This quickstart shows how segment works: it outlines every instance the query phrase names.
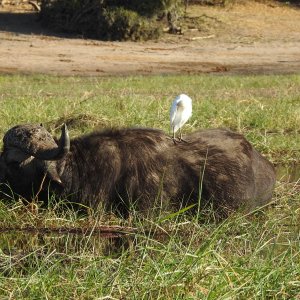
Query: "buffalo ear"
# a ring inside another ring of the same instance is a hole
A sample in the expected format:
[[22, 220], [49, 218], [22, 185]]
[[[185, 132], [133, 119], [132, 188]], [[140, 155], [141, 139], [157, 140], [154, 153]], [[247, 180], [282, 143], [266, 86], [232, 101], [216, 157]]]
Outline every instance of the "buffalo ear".
[[30, 155], [24, 152], [17, 148], [13, 147], [12, 146], [9, 150], [4, 153], [3, 157], [6, 163], [9, 163], [7, 164], [14, 162], [20, 163], [25, 161], [26, 160], [30, 157]]

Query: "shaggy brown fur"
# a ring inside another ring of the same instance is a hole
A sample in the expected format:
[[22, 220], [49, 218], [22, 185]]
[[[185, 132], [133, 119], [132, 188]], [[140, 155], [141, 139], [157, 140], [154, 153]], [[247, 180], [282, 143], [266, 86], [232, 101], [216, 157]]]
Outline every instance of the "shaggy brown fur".
[[[185, 136], [185, 142], [175, 144], [165, 133], [159, 130], [134, 128], [132, 129], [107, 130], [86, 135], [71, 140], [70, 151], [60, 160], [51, 162], [52, 166], [60, 177], [61, 183], [50, 182], [50, 192], [54, 192], [62, 197], [66, 197], [72, 201], [96, 208], [100, 205], [116, 209], [126, 215], [132, 204], [139, 211], [147, 213], [157, 205], [167, 209], [176, 209], [189, 204], [197, 203], [200, 195], [202, 206], [212, 204], [216, 210], [223, 209], [235, 210], [244, 207], [248, 210], [265, 204], [271, 199], [275, 181], [275, 172], [272, 164], [257, 152], [243, 136], [225, 129], [216, 129], [200, 130]], [[4, 162], [5, 153], [2, 153], [2, 166], [0, 170], [2, 181], [8, 182], [13, 191], [27, 198], [31, 198], [35, 194], [42, 181], [44, 170], [43, 161], [34, 158], [28, 164], [8, 165]], [[43, 187], [45, 191], [49, 188], [46, 180]]]

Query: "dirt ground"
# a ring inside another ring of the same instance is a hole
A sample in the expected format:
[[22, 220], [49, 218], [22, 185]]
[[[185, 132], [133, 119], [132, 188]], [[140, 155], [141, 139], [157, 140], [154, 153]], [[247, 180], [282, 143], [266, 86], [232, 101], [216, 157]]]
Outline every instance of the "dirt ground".
[[300, 73], [300, 8], [271, 2], [265, 4], [253, 2], [226, 8], [195, 6], [189, 6], [186, 16], [182, 22], [183, 34], [179, 35], [171, 35], [166, 33], [159, 41], [139, 42], [106, 42], [71, 36], [65, 36], [50, 32], [41, 27], [37, 14], [32, 11], [32, 7], [0, 7], [0, 73], [38, 73], [68, 75], [94, 75], [101, 76], [112, 75], [157, 74], [189, 74], [210, 73], [214, 72], [224, 74], [277, 74]]

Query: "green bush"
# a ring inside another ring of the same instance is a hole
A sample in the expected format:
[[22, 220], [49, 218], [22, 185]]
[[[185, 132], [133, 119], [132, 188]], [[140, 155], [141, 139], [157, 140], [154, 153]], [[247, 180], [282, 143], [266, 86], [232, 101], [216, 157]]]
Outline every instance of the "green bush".
[[87, 37], [109, 40], [145, 40], [158, 38], [161, 32], [162, 23], [156, 20], [157, 16], [165, 13], [170, 10], [174, 11], [179, 8], [182, 0], [147, 0], [143, 1], [137, 0], [49, 0], [43, 0], [41, 6], [41, 19], [43, 24], [53, 29], [66, 32], [77, 33]]
[[99, 36], [106, 39], [111, 40], [144, 40], [158, 38], [160, 34], [160, 28], [155, 21], [144, 18], [140, 16], [137, 12], [121, 7], [111, 8], [112, 9], [105, 10], [102, 16], [102, 23], [99, 28], [100, 32]]

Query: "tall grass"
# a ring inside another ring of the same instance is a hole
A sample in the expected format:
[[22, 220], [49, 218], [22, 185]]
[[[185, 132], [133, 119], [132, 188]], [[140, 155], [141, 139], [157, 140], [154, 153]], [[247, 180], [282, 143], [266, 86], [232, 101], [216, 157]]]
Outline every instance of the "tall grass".
[[289, 76], [249, 76], [245, 77], [231, 76], [170, 76], [101, 78], [79, 77], [19, 76], [0, 76], [0, 135], [15, 124], [27, 122], [41, 122], [54, 131], [61, 122], [69, 120], [72, 136], [91, 130], [95, 127], [120, 126], [146, 126], [160, 128], [169, 132], [169, 108], [171, 100], [179, 93], [183, 92], [189, 94], [193, 100], [193, 117], [185, 129], [186, 132], [200, 128], [215, 127], [227, 127], [245, 134], [256, 147], [274, 161], [291, 161], [299, 160], [299, 154], [295, 153], [299, 146], [300, 102], [300, 78], [297, 74]]
[[[273, 199], [273, 204], [246, 216], [237, 213], [221, 223], [214, 220], [212, 211], [201, 212], [198, 219], [180, 212], [162, 217], [143, 219], [137, 214], [126, 220], [121, 220], [110, 214], [98, 211], [83, 215], [62, 203], [50, 202], [48, 208], [24, 204], [18, 199], [0, 202], [0, 299], [296, 299], [300, 298], [300, 202], [299, 183], [289, 183], [279, 180]], [[107, 78], [28, 76], [0, 76], [0, 135], [15, 124], [30, 122], [44, 123], [53, 133], [58, 133], [58, 127], [63, 122], [68, 122], [71, 137], [98, 128], [118, 126], [147, 126], [169, 130], [168, 112], [171, 101], [180, 92], [188, 93], [193, 99], [193, 115], [188, 125], [184, 128], [185, 132], [208, 127], [227, 127], [245, 134], [250, 141], [271, 160], [276, 163], [299, 162], [300, 96], [300, 75], [287, 76], [171, 76]], [[103, 238], [92, 232], [85, 234], [55, 234], [37, 230], [41, 228], [94, 228], [103, 223], [135, 226], [139, 233], [117, 238]], [[37, 229], [30, 231], [6, 230], [13, 227]]]

